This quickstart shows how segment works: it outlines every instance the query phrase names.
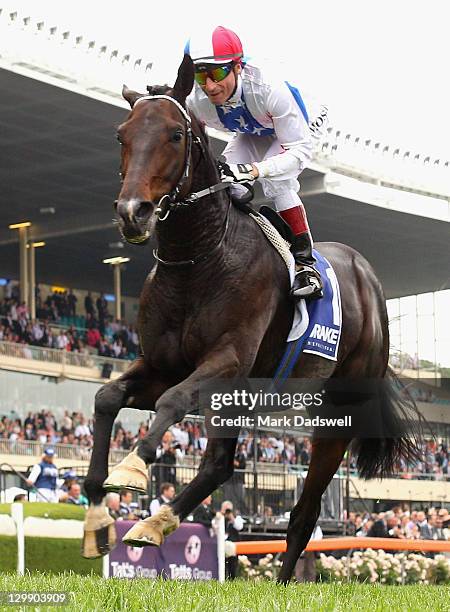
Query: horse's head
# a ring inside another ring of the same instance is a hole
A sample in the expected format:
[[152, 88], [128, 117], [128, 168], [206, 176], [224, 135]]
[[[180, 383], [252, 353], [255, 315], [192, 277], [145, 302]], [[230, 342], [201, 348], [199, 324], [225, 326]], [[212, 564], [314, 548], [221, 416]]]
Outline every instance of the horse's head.
[[152, 97], [130, 90], [125, 85], [122, 93], [132, 109], [126, 121], [118, 127], [117, 137], [122, 146], [121, 163], [122, 186], [116, 205], [116, 209], [120, 230], [127, 241], [135, 244], [145, 242], [153, 232], [157, 218], [155, 212], [158, 204], [168, 198], [173, 201], [175, 197], [182, 196], [188, 193], [191, 179], [189, 171], [190, 149], [190, 121], [184, 109], [185, 101], [193, 86], [194, 70], [191, 58], [186, 55], [179, 69], [177, 79], [173, 88], [165, 87], [148, 88], [151, 96], [169, 96], [174, 100], [169, 100], [163, 97]]

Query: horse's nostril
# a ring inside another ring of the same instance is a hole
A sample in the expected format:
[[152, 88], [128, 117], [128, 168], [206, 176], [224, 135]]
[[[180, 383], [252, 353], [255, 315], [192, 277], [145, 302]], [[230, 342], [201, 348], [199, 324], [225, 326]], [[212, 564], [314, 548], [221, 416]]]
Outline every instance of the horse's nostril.
[[151, 215], [154, 206], [151, 201], [140, 200], [136, 198], [120, 198], [114, 204], [116, 215], [126, 224], [145, 224]]
[[144, 218], [149, 216], [152, 210], [152, 203], [148, 201], [143, 201], [139, 203], [140, 204], [136, 207], [135, 216], [137, 218]]

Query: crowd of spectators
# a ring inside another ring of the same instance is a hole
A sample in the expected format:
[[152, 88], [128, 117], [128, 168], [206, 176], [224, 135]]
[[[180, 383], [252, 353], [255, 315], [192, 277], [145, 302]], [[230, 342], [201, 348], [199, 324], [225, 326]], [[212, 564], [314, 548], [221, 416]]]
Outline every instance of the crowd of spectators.
[[[310, 437], [295, 438], [294, 436], [262, 434], [257, 443], [257, 457], [259, 462], [279, 463], [287, 465], [295, 465], [308, 466], [311, 459], [312, 446]], [[398, 466], [397, 477], [406, 479], [410, 478], [416, 473], [427, 479], [430, 475], [437, 478], [450, 474], [449, 464], [450, 454], [447, 443], [439, 442], [435, 439], [428, 439], [423, 442], [422, 453], [423, 461], [418, 461], [413, 465], [407, 465], [404, 461]], [[254, 458], [253, 443], [253, 437], [251, 431], [238, 446], [237, 456], [241, 461]], [[351, 471], [356, 471], [356, 458], [351, 455], [349, 461]], [[346, 459], [342, 464], [345, 468]]]
[[[25, 419], [21, 419], [17, 414], [12, 413], [7, 416], [0, 416], [0, 440], [5, 439], [10, 440], [12, 452], [19, 442], [38, 441], [44, 446], [52, 446], [56, 444], [65, 444], [78, 447], [81, 451], [80, 456], [88, 458], [90, 450], [93, 444], [93, 418], [88, 419], [83, 413], [65, 411], [64, 415], [58, 423], [53, 413], [47, 409], [37, 413], [29, 412]], [[111, 441], [111, 450], [117, 449], [130, 450], [137, 440], [147, 433], [148, 428], [147, 424], [142, 424], [136, 434], [123, 428], [117, 421]]]
[[[102, 293], [97, 299], [95, 308], [90, 292], [85, 297], [85, 315], [81, 328], [73, 324], [59, 328], [54, 327], [74, 316], [77, 299], [73, 292], [55, 292], [43, 300], [37, 295], [37, 319], [31, 319], [27, 305], [13, 296], [0, 300], [0, 340], [45, 348], [54, 348], [88, 356], [92, 354], [119, 359], [135, 359], [139, 349], [139, 340], [135, 327], [113, 318], [108, 311], [108, 303]], [[31, 357], [31, 351], [26, 351], [23, 355]]]
[[450, 469], [449, 465], [450, 455], [449, 449], [447, 444], [443, 442], [439, 442], [435, 439], [427, 439], [422, 444], [422, 460], [416, 462], [414, 466], [408, 467], [403, 460], [398, 467], [398, 477], [405, 479], [411, 478], [411, 472], [420, 474], [419, 478], [428, 478], [430, 475], [437, 479], [441, 477], [450, 475]]
[[[312, 450], [311, 439], [308, 437], [301, 437], [297, 438], [291, 435], [267, 434], [263, 433], [257, 440], [256, 447], [256, 457], [258, 462], [267, 463], [275, 463], [287, 465], [309, 465]], [[252, 432], [244, 432], [239, 442], [238, 449], [238, 457], [247, 460], [253, 460], [255, 456], [254, 438]]]
[[407, 539], [419, 539], [450, 540], [450, 515], [448, 509], [431, 507], [427, 511], [402, 509], [399, 505], [386, 512], [374, 513], [364, 513], [350, 512], [346, 525], [346, 534], [352, 536], [359, 536]]
[[37, 441], [44, 445], [52, 446], [58, 443], [76, 446], [86, 451], [86, 458], [89, 451], [92, 447], [93, 439], [92, 433], [93, 429], [92, 419], [87, 419], [82, 413], [65, 411], [63, 418], [58, 424], [53, 413], [47, 409], [37, 413], [29, 412], [23, 420], [14, 412], [7, 416], [0, 417], [0, 439], [8, 439], [12, 444], [12, 451], [19, 442]]
[[[29, 412], [26, 418], [22, 419], [13, 411], [7, 415], [0, 416], [0, 439], [9, 439], [11, 443], [33, 440], [49, 445], [58, 443], [78, 446], [89, 451], [93, 443], [93, 419], [87, 417], [80, 412], [70, 413], [66, 410], [63, 417], [58, 422], [53, 413], [47, 409], [37, 413]], [[187, 420], [171, 427], [163, 438], [158, 454], [159, 462], [167, 466], [158, 478], [159, 482], [171, 481], [170, 471], [174, 465], [182, 463], [185, 456], [201, 457], [205, 452], [207, 440], [204, 424], [199, 421]], [[256, 453], [258, 462], [285, 465], [295, 470], [294, 466], [309, 466], [312, 447], [310, 438], [266, 433], [257, 438]], [[397, 474], [398, 478], [445, 478], [450, 474], [449, 467], [450, 454], [447, 445], [434, 439], [423, 442], [423, 460], [413, 465], [399, 464]], [[120, 420], [115, 423], [111, 440], [111, 450], [131, 450], [136, 442], [148, 433], [148, 423], [141, 423], [134, 433], [122, 425]], [[243, 432], [237, 446], [234, 465], [236, 470], [244, 470], [248, 462], [254, 459], [255, 453], [252, 432]], [[350, 469], [356, 471], [356, 462], [354, 457], [350, 456]]]
[[[21, 418], [14, 410], [7, 415], [0, 415], [0, 440], [8, 440], [12, 443], [31, 441], [37, 441], [44, 445], [66, 444], [79, 446], [89, 450], [93, 443], [93, 418], [88, 418], [82, 413], [65, 411], [63, 417], [58, 421], [51, 410], [42, 410], [37, 413], [29, 412], [25, 418]], [[161, 447], [162, 451], [174, 456], [177, 462], [181, 461], [186, 454], [203, 453], [206, 447], [206, 438], [201, 424], [188, 421], [171, 428], [172, 433], [168, 432]], [[148, 424], [143, 422], [139, 426], [137, 432], [133, 433], [125, 428], [119, 419], [114, 425], [110, 446], [112, 450], [130, 450], [138, 440], [144, 437], [148, 432]]]

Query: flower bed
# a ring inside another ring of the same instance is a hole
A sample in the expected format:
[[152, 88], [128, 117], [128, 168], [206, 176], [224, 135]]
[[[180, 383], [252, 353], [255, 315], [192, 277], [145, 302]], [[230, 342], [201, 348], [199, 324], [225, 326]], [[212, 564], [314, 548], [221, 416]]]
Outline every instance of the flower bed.
[[[367, 549], [363, 551], [356, 551], [349, 557], [336, 558], [322, 554], [317, 562], [317, 580], [323, 582], [342, 582], [353, 581], [373, 583], [378, 582], [389, 585], [404, 584], [450, 584], [450, 558], [438, 553], [434, 558], [427, 557], [417, 553], [403, 553], [393, 554], [380, 550]], [[239, 556], [240, 577], [254, 581], [270, 580], [276, 579], [281, 565], [281, 559], [269, 554], [254, 564], [244, 555]]]
[[317, 564], [319, 580], [328, 582], [332, 581], [339, 582], [350, 580], [362, 582], [379, 582], [392, 585], [399, 584], [450, 584], [450, 559], [441, 554], [437, 554], [433, 559], [417, 553], [401, 553], [393, 554], [380, 550], [367, 549], [363, 551], [356, 551], [349, 557], [343, 557], [339, 559], [321, 554]]
[[242, 578], [254, 581], [271, 580], [276, 578], [282, 563], [281, 562], [278, 557], [275, 557], [271, 554], [267, 554], [265, 557], [260, 559], [255, 565], [245, 555], [241, 555], [238, 557], [239, 563], [239, 576]]

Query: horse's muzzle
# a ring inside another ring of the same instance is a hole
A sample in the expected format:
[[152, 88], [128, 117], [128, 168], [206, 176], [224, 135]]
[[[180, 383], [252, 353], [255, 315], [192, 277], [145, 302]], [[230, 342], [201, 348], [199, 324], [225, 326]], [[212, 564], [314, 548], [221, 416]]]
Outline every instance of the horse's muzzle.
[[119, 199], [115, 204], [116, 212], [120, 231], [126, 241], [132, 244], [141, 244], [147, 241], [150, 237], [153, 231], [156, 220], [154, 215], [155, 205], [149, 201], [142, 201], [133, 197], [132, 199]]

